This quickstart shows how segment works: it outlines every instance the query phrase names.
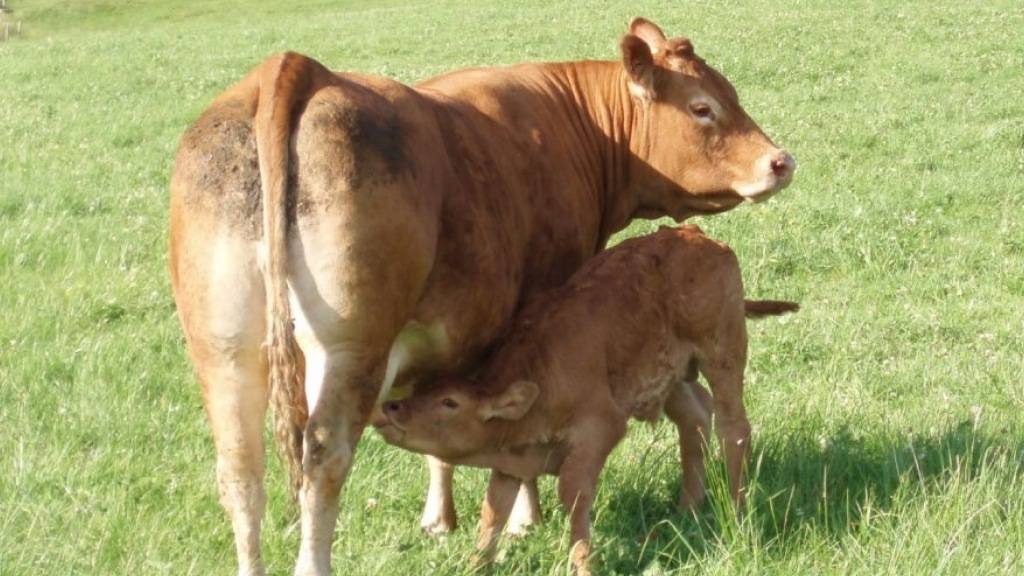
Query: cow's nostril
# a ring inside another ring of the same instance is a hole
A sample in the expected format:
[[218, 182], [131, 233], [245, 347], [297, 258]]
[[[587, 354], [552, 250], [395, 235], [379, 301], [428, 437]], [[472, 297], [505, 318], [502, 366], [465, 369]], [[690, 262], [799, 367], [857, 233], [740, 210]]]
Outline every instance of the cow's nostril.
[[773, 158], [770, 164], [772, 171], [777, 177], [785, 177], [793, 170], [795, 162], [789, 154], [781, 151], [775, 158]]
[[390, 413], [398, 412], [400, 408], [400, 404], [397, 402], [386, 402], [383, 407], [385, 412]]

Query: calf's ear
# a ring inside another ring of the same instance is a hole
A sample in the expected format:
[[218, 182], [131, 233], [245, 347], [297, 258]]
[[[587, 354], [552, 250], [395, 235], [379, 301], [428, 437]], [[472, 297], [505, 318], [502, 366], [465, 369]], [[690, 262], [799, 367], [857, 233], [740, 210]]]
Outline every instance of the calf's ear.
[[524, 380], [514, 382], [502, 393], [486, 400], [480, 405], [479, 414], [483, 420], [490, 420], [494, 418], [499, 418], [507, 420], [517, 420], [523, 417], [531, 407], [539, 394], [539, 388], [535, 382]]
[[627, 34], [622, 38], [621, 47], [624, 67], [629, 79], [629, 88], [631, 93], [645, 102], [649, 102], [655, 98], [655, 83], [657, 70], [653, 58], [651, 47], [639, 37], [633, 34]]

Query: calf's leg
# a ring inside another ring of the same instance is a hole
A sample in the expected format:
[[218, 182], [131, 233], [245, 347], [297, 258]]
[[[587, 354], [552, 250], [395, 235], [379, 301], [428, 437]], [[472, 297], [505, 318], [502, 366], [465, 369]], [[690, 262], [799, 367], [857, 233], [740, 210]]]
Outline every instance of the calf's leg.
[[707, 441], [711, 423], [712, 400], [709, 393], [694, 379], [681, 382], [672, 392], [666, 402], [665, 412], [678, 428], [682, 474], [682, 485], [678, 505], [681, 510], [693, 510], [703, 503], [705, 496], [705, 461]]
[[746, 467], [749, 458], [751, 429], [745, 410], [743, 399], [744, 375], [747, 352], [747, 334], [742, 304], [721, 323], [716, 345], [707, 347], [700, 368], [711, 388], [716, 429], [725, 458], [732, 498], [739, 508], [743, 505]]
[[508, 518], [515, 501], [517, 490], [520, 483], [518, 479], [504, 474], [493, 469], [482, 509], [478, 528], [477, 553], [474, 559], [474, 565], [490, 564], [494, 559], [500, 534]]
[[574, 576], [590, 576], [590, 534], [591, 512], [598, 479], [608, 455], [626, 432], [626, 419], [617, 415], [601, 418], [594, 418], [592, 426], [581, 426], [577, 431], [581, 440], [566, 457], [559, 470], [559, 481], [558, 490], [560, 501], [570, 515], [570, 559]]

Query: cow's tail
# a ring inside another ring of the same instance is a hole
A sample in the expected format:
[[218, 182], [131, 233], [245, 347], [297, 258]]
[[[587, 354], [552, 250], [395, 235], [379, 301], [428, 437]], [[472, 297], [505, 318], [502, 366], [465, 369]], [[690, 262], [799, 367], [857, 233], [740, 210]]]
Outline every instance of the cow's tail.
[[298, 353], [288, 295], [287, 270], [289, 151], [292, 119], [298, 104], [305, 102], [313, 90], [321, 66], [314, 61], [293, 52], [268, 59], [258, 71], [259, 93], [255, 116], [255, 131], [263, 196], [263, 227], [268, 335], [266, 348], [269, 365], [270, 401], [273, 410], [275, 443], [288, 471], [292, 496], [296, 498], [302, 483], [303, 432], [308, 418], [303, 376], [299, 370]]
[[750, 319], [761, 319], [770, 316], [777, 316], [798, 311], [800, 307], [798, 303], [789, 301], [763, 300], [745, 300], [745, 316]]

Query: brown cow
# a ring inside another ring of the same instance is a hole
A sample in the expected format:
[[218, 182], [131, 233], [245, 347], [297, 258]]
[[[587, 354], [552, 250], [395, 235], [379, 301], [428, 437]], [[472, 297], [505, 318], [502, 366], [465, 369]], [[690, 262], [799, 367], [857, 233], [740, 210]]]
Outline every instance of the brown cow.
[[[559, 475], [558, 497], [571, 515], [572, 563], [578, 574], [589, 574], [589, 516], [599, 474], [609, 453], [624, 436], [628, 419], [656, 420], [663, 411], [678, 425], [684, 480], [679, 505], [689, 508], [704, 500], [704, 440], [713, 410], [735, 500], [741, 502], [744, 466], [750, 443], [750, 428], [741, 398], [748, 340], [744, 317], [780, 314], [798, 309], [794, 302], [744, 301], [739, 264], [730, 248], [707, 238], [693, 225], [627, 241], [593, 258], [563, 286], [535, 299], [517, 318], [512, 329], [476, 382], [447, 378], [436, 385], [423, 384], [407, 400], [386, 402], [375, 425], [388, 442], [455, 463], [492, 468], [492, 476], [481, 514], [478, 548], [485, 562], [493, 558], [497, 538], [510, 513], [520, 483], [546, 473]], [[714, 404], [696, 380], [698, 370], [708, 380]]]
[[241, 574], [262, 574], [260, 526], [265, 504], [262, 428], [268, 400], [275, 407], [275, 435], [299, 494], [302, 536], [296, 574], [328, 575], [339, 493], [372, 408], [391, 386], [409, 384], [432, 374], [466, 372], [507, 325], [514, 312], [536, 292], [559, 285], [633, 218], [718, 213], [747, 201], [761, 201], [789, 184], [794, 160], [766, 137], [740, 106], [730, 82], [696, 56], [688, 40], [668, 40], [655, 25], [638, 18], [622, 41], [622, 62], [571, 62], [456, 71], [411, 87], [380, 77], [331, 72], [312, 59], [292, 53], [271, 58], [215, 100], [183, 137], [172, 176], [170, 266], [176, 302], [215, 440], [220, 501], [232, 519]]

